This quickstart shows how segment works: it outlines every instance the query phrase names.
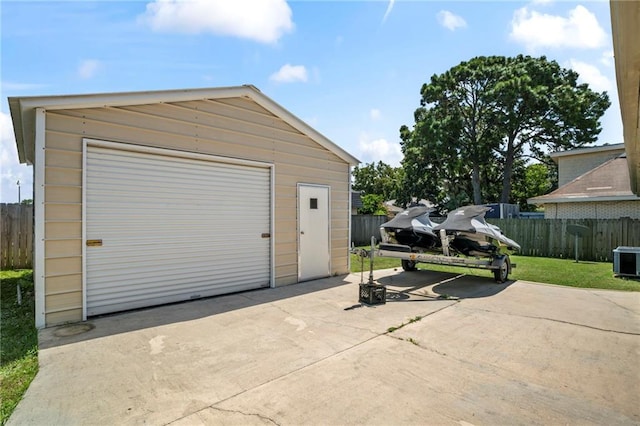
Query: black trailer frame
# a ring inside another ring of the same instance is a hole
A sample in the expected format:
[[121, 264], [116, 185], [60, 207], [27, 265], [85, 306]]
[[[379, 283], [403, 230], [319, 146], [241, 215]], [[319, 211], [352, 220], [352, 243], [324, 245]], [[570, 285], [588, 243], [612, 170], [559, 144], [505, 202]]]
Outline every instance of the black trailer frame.
[[373, 257], [388, 257], [401, 259], [404, 271], [414, 271], [418, 263], [436, 264], [440, 265], [465, 267], [470, 268], [485, 269], [493, 271], [495, 282], [502, 283], [507, 281], [509, 275], [516, 266], [512, 264], [507, 254], [496, 254], [486, 258], [476, 257], [471, 257], [452, 255], [448, 249], [448, 242], [443, 232], [441, 232], [441, 237], [443, 241], [443, 254], [423, 252], [414, 252], [410, 246], [397, 244], [380, 244], [376, 249], [376, 242], [374, 237], [372, 237], [371, 244], [371, 251], [367, 252], [365, 256], [362, 250], [353, 252], [364, 257], [371, 257], [371, 270], [373, 267]]

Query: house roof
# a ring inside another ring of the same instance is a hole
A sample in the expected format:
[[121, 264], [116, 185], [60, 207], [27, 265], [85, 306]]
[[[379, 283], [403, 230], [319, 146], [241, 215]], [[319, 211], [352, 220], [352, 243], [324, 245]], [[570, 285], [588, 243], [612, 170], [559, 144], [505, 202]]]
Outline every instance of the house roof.
[[618, 144], [608, 144], [590, 147], [581, 148], [555, 152], [549, 154], [553, 161], [557, 163], [559, 157], [565, 157], [603, 152], [619, 151], [622, 154], [625, 150], [625, 146], [623, 142]]
[[631, 190], [626, 155], [623, 154], [606, 162], [587, 172], [552, 192], [542, 196], [531, 198], [527, 200], [529, 204], [538, 204], [572, 202], [614, 201], [633, 200], [640, 200]]
[[150, 104], [212, 99], [235, 98], [246, 98], [255, 102], [351, 165], [357, 165], [359, 160], [315, 130], [283, 107], [265, 95], [253, 85], [210, 88], [111, 93], [22, 97], [12, 97], [8, 98], [14, 129], [20, 163], [33, 163], [35, 146], [35, 121], [36, 109], [55, 110]]

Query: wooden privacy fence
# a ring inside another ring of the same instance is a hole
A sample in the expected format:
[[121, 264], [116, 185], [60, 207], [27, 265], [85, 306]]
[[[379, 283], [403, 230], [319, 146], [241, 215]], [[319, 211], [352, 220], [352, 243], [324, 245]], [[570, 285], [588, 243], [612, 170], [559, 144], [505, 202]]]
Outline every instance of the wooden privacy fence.
[[[487, 219], [488, 222], [500, 227], [504, 234], [520, 244], [522, 248], [519, 254], [530, 256], [564, 258], [575, 258], [575, 236], [566, 231], [569, 224], [579, 224], [588, 227], [585, 237], [578, 239], [578, 255], [580, 260], [599, 261], [612, 261], [614, 248], [622, 246], [640, 247], [640, 220], [622, 218], [620, 219]], [[379, 226], [389, 219], [383, 216], [354, 215], [352, 219], [352, 242], [357, 245], [369, 245], [372, 234], [380, 242]], [[435, 222], [441, 222], [443, 218], [431, 218]]]
[[32, 268], [33, 240], [33, 205], [11, 204], [0, 204], [0, 205], [0, 269], [4, 270], [9, 269], [25, 269]]
[[379, 231], [380, 225], [390, 220], [385, 216], [363, 215], [351, 215], [351, 242], [358, 246], [366, 245], [370, 245], [371, 238], [373, 235], [378, 243], [381, 237]]
[[567, 229], [569, 224], [577, 224], [585, 226], [589, 229], [583, 238], [578, 238], [578, 256], [580, 260], [601, 261], [613, 261], [613, 249], [622, 246], [640, 247], [640, 220], [625, 218], [619, 219], [490, 219], [486, 221], [500, 227], [504, 234], [520, 244], [522, 248], [521, 254], [529, 256], [564, 258], [575, 258], [575, 236], [570, 234]]

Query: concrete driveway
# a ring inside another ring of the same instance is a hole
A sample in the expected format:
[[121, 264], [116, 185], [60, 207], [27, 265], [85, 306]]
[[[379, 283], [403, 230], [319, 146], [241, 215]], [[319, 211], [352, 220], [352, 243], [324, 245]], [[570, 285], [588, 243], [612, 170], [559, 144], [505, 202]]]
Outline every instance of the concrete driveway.
[[376, 272], [376, 279], [389, 287], [387, 304], [370, 307], [357, 305], [359, 275], [323, 279], [282, 288], [261, 290], [92, 319], [91, 330], [82, 332], [82, 325], [45, 329], [40, 334], [40, 371], [8, 423], [13, 425], [76, 424], [280, 424], [459, 424], [640, 424], [640, 293], [575, 289], [517, 281], [498, 285], [489, 279], [424, 271], [408, 273], [385, 270]]

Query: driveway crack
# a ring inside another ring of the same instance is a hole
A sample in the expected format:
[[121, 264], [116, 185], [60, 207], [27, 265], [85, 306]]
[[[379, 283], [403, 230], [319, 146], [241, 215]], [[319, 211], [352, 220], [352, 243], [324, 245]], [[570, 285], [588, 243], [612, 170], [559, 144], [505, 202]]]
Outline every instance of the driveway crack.
[[465, 306], [465, 309], [483, 312], [506, 315], [511, 316], [516, 316], [522, 318], [536, 319], [543, 320], [582, 327], [600, 331], [604, 332], [636, 336], [640, 336], [640, 333], [617, 330], [603, 328], [569, 321], [546, 317], [538, 316], [526, 315], [509, 312], [509, 313], [500, 312], [487, 309], [472, 308]]
[[271, 418], [258, 413], [248, 413], [238, 410], [233, 410], [225, 409], [212, 405], [207, 408], [210, 408], [217, 411], [231, 413], [235, 413], [250, 417], [257, 417], [262, 420], [264, 420], [278, 426], [280, 426], [281, 425]]
[[590, 292], [591, 294], [604, 300], [626, 311], [637, 315], [637, 312], [610, 299], [597, 292]]

